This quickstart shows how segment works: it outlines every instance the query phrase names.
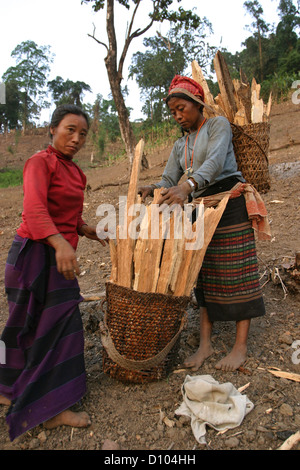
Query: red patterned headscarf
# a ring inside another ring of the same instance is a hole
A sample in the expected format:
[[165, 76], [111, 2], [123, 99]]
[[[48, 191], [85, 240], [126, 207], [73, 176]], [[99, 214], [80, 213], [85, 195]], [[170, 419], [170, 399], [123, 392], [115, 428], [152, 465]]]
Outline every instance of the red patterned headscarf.
[[168, 94], [168, 97], [174, 93], [181, 93], [185, 94], [191, 98], [201, 103], [204, 103], [205, 98], [203, 89], [200, 84], [191, 78], [179, 75], [175, 75], [171, 83]]

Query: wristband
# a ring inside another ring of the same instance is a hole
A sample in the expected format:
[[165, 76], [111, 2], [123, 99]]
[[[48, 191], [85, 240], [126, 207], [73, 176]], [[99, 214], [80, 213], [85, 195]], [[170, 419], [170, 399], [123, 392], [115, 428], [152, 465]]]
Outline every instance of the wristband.
[[190, 179], [187, 179], [187, 182], [194, 191], [196, 189], [196, 185], [194, 181]]

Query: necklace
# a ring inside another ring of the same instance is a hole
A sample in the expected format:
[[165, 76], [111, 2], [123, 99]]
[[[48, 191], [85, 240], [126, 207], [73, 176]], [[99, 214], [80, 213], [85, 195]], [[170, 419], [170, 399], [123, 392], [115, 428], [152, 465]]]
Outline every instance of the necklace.
[[183, 173], [187, 174], [188, 178], [193, 172], [193, 170], [192, 165], [193, 167], [194, 150], [198, 136], [199, 133], [202, 127], [206, 121], [206, 119], [205, 117], [198, 129], [195, 139], [194, 145], [193, 147], [191, 161], [190, 166], [191, 167], [187, 168], [187, 147], [189, 136], [187, 137], [185, 145], [185, 172]]

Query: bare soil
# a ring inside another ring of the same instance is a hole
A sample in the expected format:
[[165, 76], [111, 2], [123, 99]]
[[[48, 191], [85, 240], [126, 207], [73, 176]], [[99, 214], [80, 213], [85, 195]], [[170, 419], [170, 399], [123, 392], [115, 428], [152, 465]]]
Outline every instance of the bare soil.
[[[190, 303], [188, 325], [182, 334], [177, 366], [168, 378], [149, 384], [122, 384], [102, 372], [102, 347], [97, 324], [101, 317], [100, 300], [90, 300], [80, 303], [85, 330], [85, 352], [88, 386], [88, 393], [76, 408], [88, 411], [93, 424], [87, 429], [76, 429], [65, 426], [55, 430], [45, 430], [42, 425], [11, 442], [8, 437], [4, 406], [0, 410], [0, 450], [100, 450], [106, 438], [115, 442], [125, 451], [184, 450], [275, 450], [291, 435], [300, 430], [300, 416], [299, 411], [300, 395], [299, 382], [274, 376], [270, 371], [276, 368], [282, 371], [299, 374], [300, 368], [295, 342], [300, 340], [299, 282], [294, 275], [293, 265], [296, 251], [300, 250], [299, 230], [300, 170], [300, 147], [297, 143], [300, 133], [300, 107], [289, 101], [273, 106], [271, 118], [271, 135], [269, 161], [272, 189], [262, 196], [269, 212], [272, 230], [272, 242], [257, 242], [261, 280], [267, 315], [252, 321], [249, 339], [249, 355], [246, 364], [236, 372], [225, 372], [214, 369], [215, 363], [231, 349], [235, 334], [235, 325], [231, 323], [215, 323], [213, 338], [215, 353], [198, 372], [180, 371], [183, 360], [196, 349], [199, 335], [198, 326], [198, 310]], [[182, 402], [181, 387], [187, 374], [192, 375], [210, 374], [220, 383], [230, 382], [237, 388], [248, 385], [244, 392], [255, 406], [245, 418], [240, 426], [221, 434], [208, 426], [205, 445], [198, 444], [192, 432], [189, 419], [175, 416], [175, 411]], [[108, 167], [87, 168], [88, 189], [85, 196], [84, 217], [91, 224], [97, 224], [96, 208], [103, 203], [117, 204], [119, 196], [127, 194], [128, 166], [125, 160]], [[96, 242], [83, 239], [79, 242], [78, 254], [81, 270], [79, 278], [82, 294], [86, 297], [103, 297], [110, 272], [109, 250]], [[22, 209], [22, 187], [0, 189], [1, 211], [0, 240], [1, 244], [0, 259], [0, 330], [4, 327], [7, 316], [7, 307], [4, 289], [4, 270], [7, 253], [19, 223]], [[0, 142], [0, 166], [22, 166], [30, 155], [48, 144], [47, 135], [21, 137], [13, 154], [6, 151], [9, 143], [3, 136]], [[167, 148], [148, 155], [149, 168], [141, 172], [141, 179], [150, 183], [159, 179], [171, 149]], [[79, 163], [90, 160], [90, 150], [86, 149], [78, 158]], [[299, 442], [293, 450], [300, 450]]]

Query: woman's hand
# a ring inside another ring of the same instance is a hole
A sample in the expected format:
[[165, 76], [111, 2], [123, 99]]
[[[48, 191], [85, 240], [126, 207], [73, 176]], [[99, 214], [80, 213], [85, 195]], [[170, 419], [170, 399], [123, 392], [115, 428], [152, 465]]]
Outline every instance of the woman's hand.
[[153, 187], [150, 185], [146, 186], [142, 186], [138, 188], [138, 193], [141, 197], [142, 202], [146, 201], [144, 200], [149, 196], [153, 196]]
[[46, 239], [55, 250], [57, 269], [59, 273], [63, 274], [66, 280], [73, 280], [76, 276], [80, 274], [80, 270], [78, 262], [76, 256], [75, 251], [69, 242], [60, 234], [52, 235]]
[[84, 236], [92, 240], [94, 240], [98, 241], [104, 246], [109, 242], [109, 238], [107, 234], [106, 235], [107, 230], [104, 229], [101, 234], [100, 238], [97, 234], [96, 227], [92, 227], [88, 225], [83, 225], [80, 229], [79, 231], [80, 235]]
[[170, 205], [175, 204], [179, 204], [182, 208], [183, 206], [185, 201], [188, 196], [192, 191], [191, 186], [186, 182], [185, 182], [177, 186], [174, 186], [170, 188], [163, 189], [161, 192], [161, 197], [158, 201], [158, 205], [166, 204]]

